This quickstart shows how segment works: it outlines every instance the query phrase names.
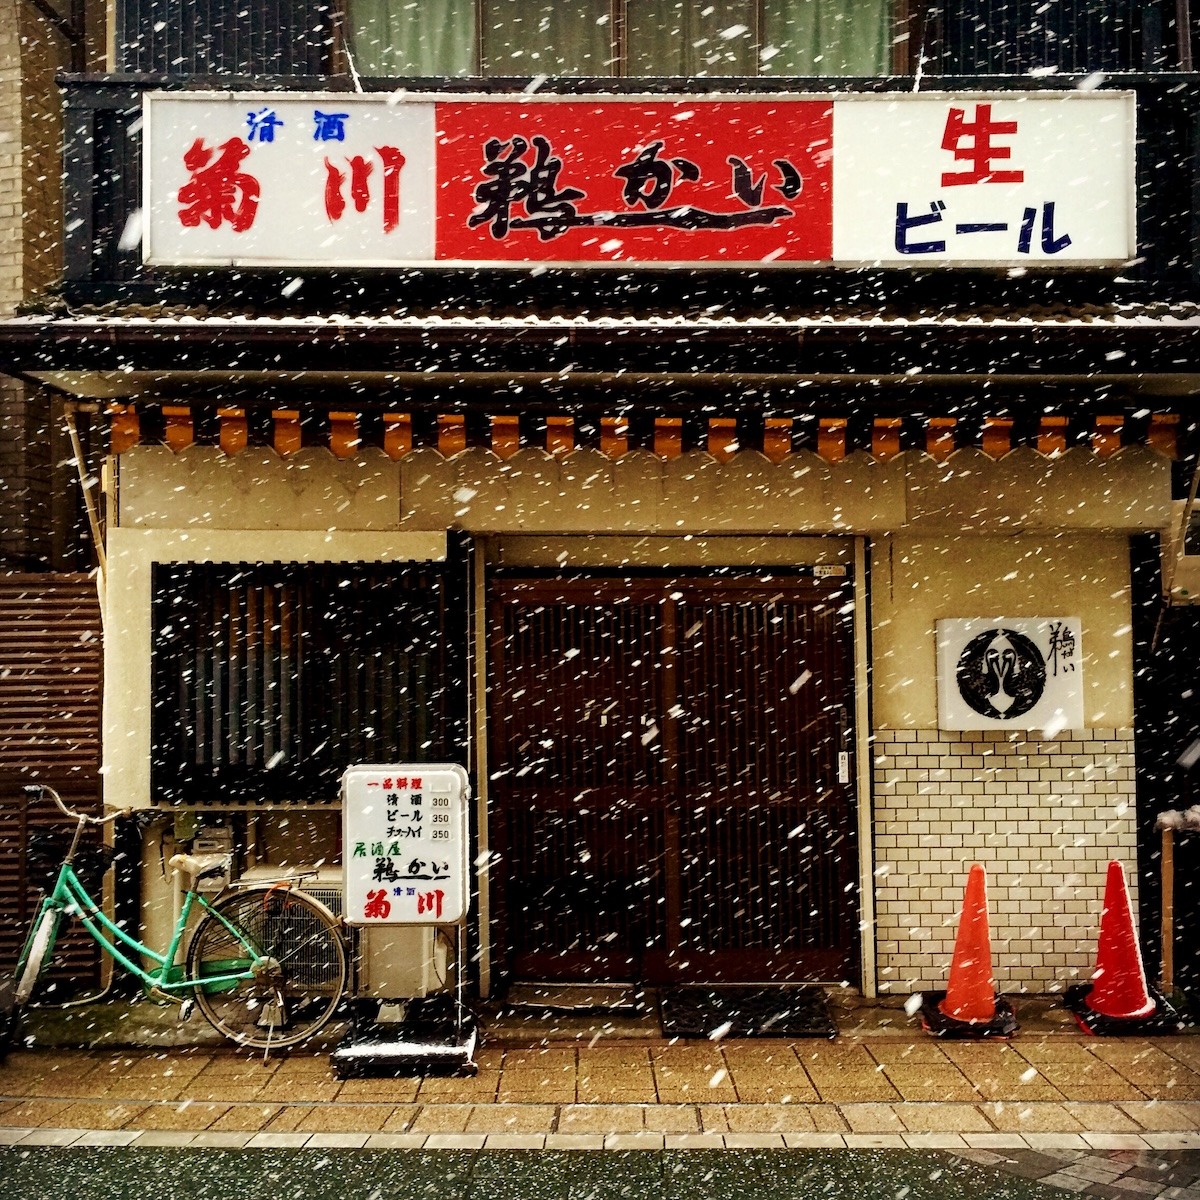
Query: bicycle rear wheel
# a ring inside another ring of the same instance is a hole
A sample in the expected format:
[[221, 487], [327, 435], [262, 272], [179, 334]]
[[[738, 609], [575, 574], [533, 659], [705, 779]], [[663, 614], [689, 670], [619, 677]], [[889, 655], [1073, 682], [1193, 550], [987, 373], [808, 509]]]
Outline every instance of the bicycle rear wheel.
[[[347, 962], [345, 947], [336, 918], [322, 905], [299, 891], [264, 886], [240, 890], [219, 901], [199, 924], [190, 944], [187, 959], [188, 978], [196, 981], [195, 998], [202, 1014], [219, 1032], [238, 1044], [264, 1048], [283, 1048], [298, 1044], [319, 1031], [332, 1018], [346, 986]], [[253, 977], [241, 980], [215, 980], [253, 969]], [[257, 953], [257, 960], [250, 955], [244, 942]], [[240, 931], [245, 941], [234, 934], [228, 926]]]

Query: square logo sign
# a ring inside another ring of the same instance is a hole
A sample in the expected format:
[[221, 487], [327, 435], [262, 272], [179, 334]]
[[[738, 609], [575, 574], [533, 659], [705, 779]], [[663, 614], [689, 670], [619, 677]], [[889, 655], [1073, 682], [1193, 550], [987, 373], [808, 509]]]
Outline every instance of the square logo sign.
[[959, 731], [993, 729], [1038, 730], [1051, 734], [1083, 727], [1082, 622], [1079, 617], [949, 619], [937, 621], [938, 697], [939, 729]]

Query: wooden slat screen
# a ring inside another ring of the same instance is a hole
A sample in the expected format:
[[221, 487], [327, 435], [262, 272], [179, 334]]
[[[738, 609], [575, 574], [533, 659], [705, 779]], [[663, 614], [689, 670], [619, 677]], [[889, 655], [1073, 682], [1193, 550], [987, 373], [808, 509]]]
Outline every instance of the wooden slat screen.
[[216, 74], [313, 76], [328, 73], [333, 46], [336, 5], [330, 0], [117, 0], [116, 19], [118, 57], [121, 71], [203, 76]]
[[[71, 807], [92, 812], [99, 811], [100, 721], [102, 654], [100, 618], [95, 579], [87, 575], [0, 574], [0, 969], [10, 969], [38, 900], [40, 879], [33, 879], [28, 852], [30, 838], [49, 833], [70, 833], [69, 824], [49, 802], [25, 806], [21, 785], [40, 780], [56, 788]], [[68, 926], [59, 944], [53, 978], [63, 986], [88, 990], [96, 984], [99, 958], [93, 941]]]
[[1131, 70], [1155, 68], [1155, 49], [1144, 56], [1142, 42], [1143, 14], [1154, 6], [1130, 0], [1002, 0], [955, 0], [940, 6], [941, 51], [940, 70], [947, 75], [1020, 75], [1037, 68], [1054, 67], [1062, 71]]
[[854, 855], [848, 811], [835, 802], [838, 750], [850, 750], [847, 698], [850, 694], [836, 604], [780, 598], [684, 604], [681, 609], [680, 692], [686, 712], [681, 739], [681, 787], [689, 802], [681, 807], [681, 856], [691, 869], [682, 871], [682, 945], [701, 950], [828, 948], [850, 941], [845, 919], [852, 907], [838, 900], [847, 873], [841, 857]]
[[505, 664], [495, 712], [497, 786], [519, 806], [520, 818], [506, 823], [501, 851], [508, 869], [508, 922], [517, 955], [588, 955], [618, 976], [632, 970], [631, 947], [665, 947], [664, 813], [651, 802], [660, 795], [664, 779], [663, 742], [654, 732], [662, 723], [657, 675], [663, 661], [657, 599], [613, 603], [576, 594], [561, 603], [531, 595], [529, 603], [504, 603], [493, 616], [492, 639]]
[[342, 770], [355, 762], [460, 761], [463, 741], [466, 619], [443, 567], [422, 565], [276, 564], [160, 564], [154, 571], [154, 713], [152, 723], [152, 795], [157, 803], [200, 803], [334, 800]]
[[[506, 643], [506, 693], [515, 702], [501, 712], [506, 767], [525, 789], [543, 781], [555, 786], [568, 779], [578, 788], [641, 788], [662, 784], [662, 740], [643, 737], [658, 713], [656, 674], [660, 666], [661, 634], [656, 620], [658, 603], [634, 602], [576, 602], [503, 606], [499, 633]], [[553, 728], [556, 736], [546, 739], [544, 731]]]

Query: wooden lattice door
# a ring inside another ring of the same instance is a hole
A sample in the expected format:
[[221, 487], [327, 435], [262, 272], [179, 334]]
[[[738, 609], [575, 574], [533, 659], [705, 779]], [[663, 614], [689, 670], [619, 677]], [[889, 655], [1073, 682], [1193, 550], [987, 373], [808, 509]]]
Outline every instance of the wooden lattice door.
[[671, 981], [856, 979], [857, 858], [853, 804], [852, 655], [847, 583], [797, 579], [497, 579], [492, 585], [490, 612], [492, 836], [499, 859], [494, 876], [494, 942], [503, 968], [518, 978]]

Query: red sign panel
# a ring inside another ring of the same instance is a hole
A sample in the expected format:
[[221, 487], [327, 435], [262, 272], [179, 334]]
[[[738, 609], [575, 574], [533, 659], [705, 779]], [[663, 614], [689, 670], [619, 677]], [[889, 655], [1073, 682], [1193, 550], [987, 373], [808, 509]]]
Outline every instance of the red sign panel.
[[437, 259], [462, 261], [645, 262], [813, 262], [832, 258], [832, 102], [723, 102], [720, 122], [712, 121], [712, 103], [615, 103], [608, 97], [589, 101], [442, 104], [437, 111], [438, 200]]

